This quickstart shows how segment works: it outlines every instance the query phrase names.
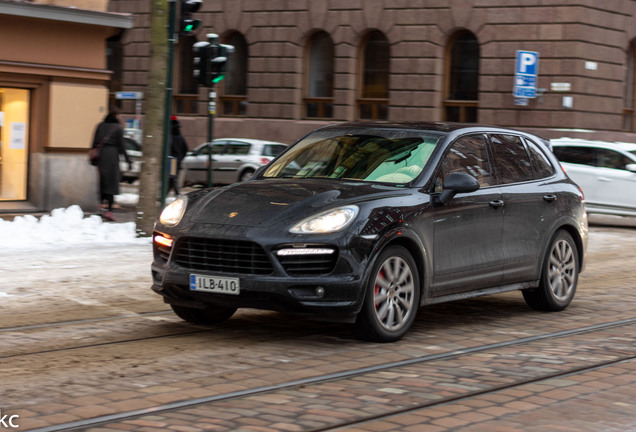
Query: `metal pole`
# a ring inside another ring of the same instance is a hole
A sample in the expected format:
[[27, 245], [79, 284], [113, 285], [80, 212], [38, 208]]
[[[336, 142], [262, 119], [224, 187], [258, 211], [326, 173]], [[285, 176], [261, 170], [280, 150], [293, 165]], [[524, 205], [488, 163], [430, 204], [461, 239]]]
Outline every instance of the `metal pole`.
[[161, 176], [161, 191], [160, 204], [163, 209], [167, 194], [168, 167], [167, 163], [170, 152], [170, 121], [171, 113], [173, 69], [174, 45], [178, 39], [175, 29], [176, 11], [176, 0], [169, 0], [169, 17], [168, 26], [169, 38], [166, 86], [166, 96], [164, 114], [164, 126], [163, 149]]
[[208, 188], [213, 186], [212, 170], [213, 172], [213, 160], [212, 155], [213, 147], [212, 142], [214, 138], [214, 119], [216, 108], [216, 94], [215, 89], [213, 84], [211, 84], [209, 93], [208, 108], [208, 142], [210, 142], [210, 150], [208, 153], [208, 161], [207, 184]]

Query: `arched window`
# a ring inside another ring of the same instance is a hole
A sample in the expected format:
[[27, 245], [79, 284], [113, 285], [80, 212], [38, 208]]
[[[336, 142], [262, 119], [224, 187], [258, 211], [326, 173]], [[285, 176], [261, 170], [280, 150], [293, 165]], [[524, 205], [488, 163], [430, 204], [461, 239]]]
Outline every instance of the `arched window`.
[[382, 32], [376, 30], [369, 33], [363, 43], [361, 63], [362, 67], [361, 76], [362, 80], [361, 85], [360, 99], [358, 100], [359, 118], [361, 119], [384, 120], [388, 119], [388, 110], [390, 63], [390, 47], [387, 39]]
[[636, 94], [636, 72], [635, 68], [636, 46], [636, 41], [632, 41], [628, 50], [627, 55], [625, 90], [623, 117], [623, 129], [626, 131], [634, 131], [634, 106]]
[[226, 78], [222, 90], [221, 102], [222, 106], [222, 114], [226, 116], [244, 116], [247, 112], [247, 87], [248, 59], [248, 50], [247, 43], [243, 35], [236, 31], [225, 38], [225, 44], [234, 46], [234, 53], [228, 58]]
[[444, 121], [477, 122], [477, 116], [479, 92], [479, 44], [477, 39], [470, 31], [461, 31], [452, 37], [447, 48], [445, 77], [446, 77], [444, 108]]
[[334, 58], [334, 45], [330, 36], [326, 33], [321, 31], [313, 35], [309, 41], [307, 65], [306, 70], [307, 83], [304, 101], [305, 111], [306, 118], [333, 118]]
[[193, 53], [192, 46], [197, 41], [195, 36], [188, 36], [180, 39], [176, 49], [177, 60], [176, 79], [176, 91], [173, 97], [174, 104], [173, 111], [177, 114], [197, 114], [198, 100], [198, 85], [193, 76], [194, 65], [193, 62]]

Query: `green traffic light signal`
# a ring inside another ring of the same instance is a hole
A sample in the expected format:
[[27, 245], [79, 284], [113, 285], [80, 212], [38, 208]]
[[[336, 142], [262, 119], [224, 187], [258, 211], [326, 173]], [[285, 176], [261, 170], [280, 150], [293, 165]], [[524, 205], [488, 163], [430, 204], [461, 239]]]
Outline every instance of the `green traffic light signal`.
[[212, 83], [217, 83], [225, 79], [226, 74], [218, 74], [212, 79]]
[[186, 32], [190, 32], [199, 28], [201, 21], [199, 20], [195, 20], [192, 19], [188, 20], [184, 20], [184, 26], [183, 31]]

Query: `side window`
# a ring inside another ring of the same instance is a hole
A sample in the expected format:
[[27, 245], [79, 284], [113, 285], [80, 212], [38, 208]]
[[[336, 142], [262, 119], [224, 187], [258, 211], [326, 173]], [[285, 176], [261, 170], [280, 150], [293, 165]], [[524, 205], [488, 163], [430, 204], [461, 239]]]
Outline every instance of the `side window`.
[[283, 145], [271, 144], [266, 144], [263, 149], [263, 156], [276, 156], [281, 153], [287, 147]]
[[249, 144], [242, 143], [236, 142], [232, 142], [230, 141], [226, 149], [225, 154], [234, 155], [245, 155], [249, 154], [250, 146]]
[[613, 150], [607, 149], [596, 149], [596, 158], [597, 166], [606, 168], [621, 169], [625, 170], [628, 163], [633, 163], [633, 161], [620, 153]]
[[580, 147], [572, 146], [553, 146], [553, 151], [558, 160], [562, 162], [568, 163], [590, 165], [594, 165], [593, 156], [593, 148]]
[[499, 172], [500, 180], [502, 184], [514, 183], [528, 181], [533, 179], [532, 167], [529, 156], [520, 137], [513, 135], [491, 135], [491, 141], [493, 146], [494, 158]]
[[527, 139], [526, 141], [531, 158], [532, 167], [535, 179], [539, 179], [549, 177], [554, 174], [554, 168], [542, 150], [533, 142]]
[[222, 142], [216, 143], [213, 146], [212, 154], [215, 155], [221, 154], [225, 154], [226, 152], [226, 146], [227, 142], [223, 141]]
[[481, 188], [494, 185], [494, 179], [492, 173], [492, 167], [489, 160], [485, 139], [483, 135], [462, 136], [454, 142], [444, 157], [436, 184], [436, 191], [440, 191], [443, 179], [453, 172], [463, 172], [472, 176], [478, 180]]

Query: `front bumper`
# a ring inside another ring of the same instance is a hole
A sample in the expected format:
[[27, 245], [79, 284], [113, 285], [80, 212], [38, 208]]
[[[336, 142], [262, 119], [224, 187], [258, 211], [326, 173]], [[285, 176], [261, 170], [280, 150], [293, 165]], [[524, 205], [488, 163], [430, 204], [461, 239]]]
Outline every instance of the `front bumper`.
[[[348, 247], [344, 239], [339, 239], [329, 242], [312, 242], [313, 247], [319, 245], [333, 247], [338, 252], [334, 263], [329, 271], [322, 274], [302, 274], [281, 263], [281, 259], [276, 256], [276, 251], [294, 244], [279, 238], [257, 243], [271, 264], [271, 271], [267, 274], [248, 274], [234, 271], [231, 265], [209, 266], [196, 262], [197, 268], [192, 268], [190, 261], [182, 259], [182, 245], [186, 242], [183, 237], [175, 239], [173, 248], [163, 248], [154, 243], [154, 253], [155, 257], [152, 267], [153, 290], [164, 298], [165, 303], [194, 308], [203, 308], [210, 306], [263, 309], [306, 314], [329, 321], [352, 321], [360, 310], [364, 296], [365, 279], [371, 244], [353, 241], [354, 247]], [[194, 291], [190, 289], [190, 274], [238, 278], [240, 282], [240, 295], [235, 295]], [[235, 235], [231, 241], [239, 241]], [[246, 241], [246, 237], [240, 237], [240, 241]], [[165, 235], [160, 232], [154, 235]], [[302, 246], [307, 243], [299, 242]]]

